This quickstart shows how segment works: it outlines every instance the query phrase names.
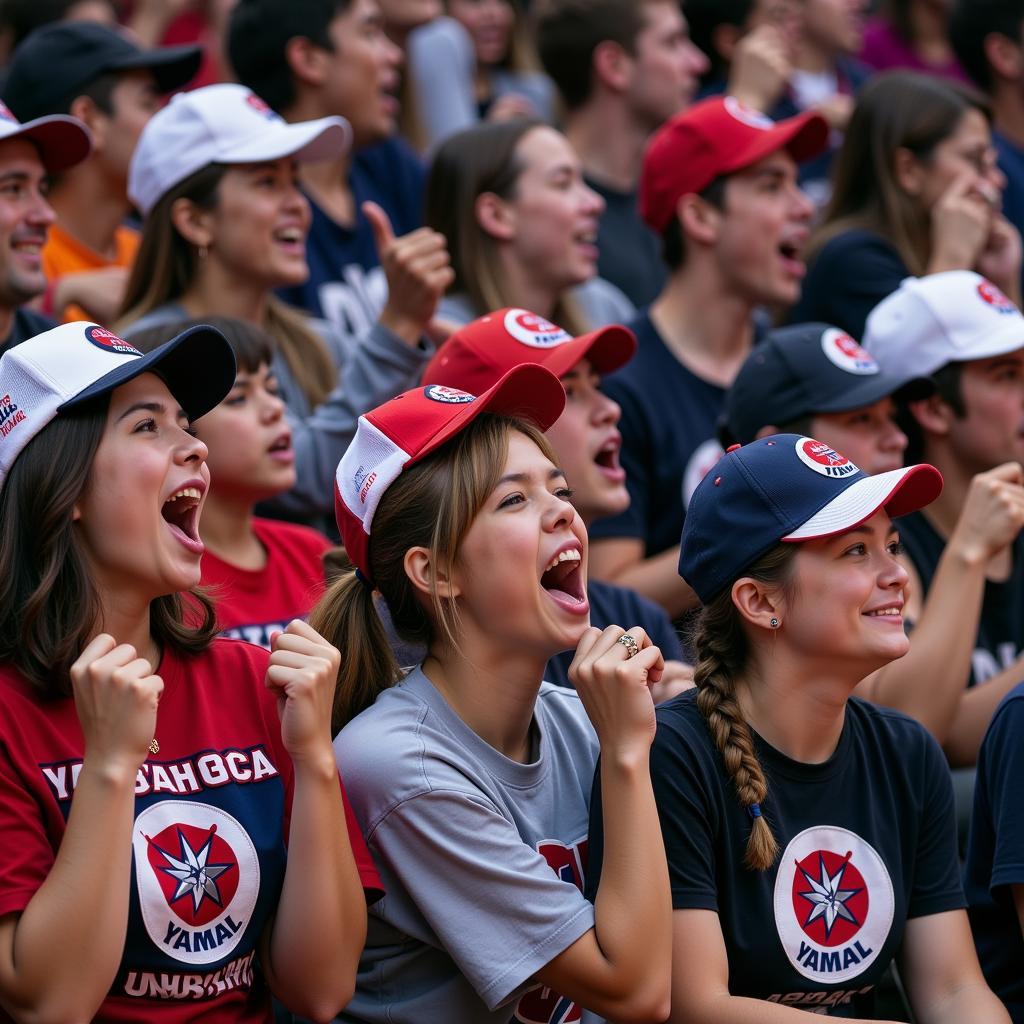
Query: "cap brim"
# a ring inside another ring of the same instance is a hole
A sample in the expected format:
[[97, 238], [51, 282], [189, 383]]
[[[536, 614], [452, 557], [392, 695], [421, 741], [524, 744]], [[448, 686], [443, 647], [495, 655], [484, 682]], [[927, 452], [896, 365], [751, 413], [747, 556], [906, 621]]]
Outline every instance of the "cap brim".
[[408, 465], [420, 461], [462, 430], [470, 422], [485, 412], [529, 420], [543, 432], [548, 430], [559, 418], [564, 410], [566, 399], [565, 392], [558, 378], [548, 369], [538, 364], [530, 363], [515, 366], [505, 374], [489, 389], [478, 396], [475, 401], [464, 403], [460, 409], [416, 455]]
[[66, 115], [48, 115], [24, 123], [18, 130], [0, 136], [0, 141], [22, 137], [34, 142], [39, 149], [41, 161], [48, 172], [55, 173], [63, 171], [79, 163], [88, 156], [92, 148], [92, 137], [85, 125], [76, 119]]
[[831, 131], [827, 121], [819, 114], [809, 111], [781, 122], [771, 129], [756, 133], [748, 146], [736, 150], [729, 164], [721, 173], [732, 173], [754, 164], [765, 157], [782, 149], [786, 149], [797, 163], [811, 159], [823, 153], [828, 145]]
[[257, 163], [291, 156], [301, 162], [314, 162], [331, 159], [343, 155], [350, 148], [352, 136], [351, 128], [347, 120], [337, 115], [294, 124], [277, 121], [268, 121], [266, 130], [257, 138], [235, 147], [226, 149], [218, 156], [218, 163]]
[[883, 508], [892, 519], [925, 507], [940, 494], [943, 484], [942, 476], [936, 468], [926, 463], [871, 476], [863, 477], [847, 488], [796, 530], [781, 538], [788, 543], [828, 537], [855, 528]]
[[599, 375], [609, 374], [625, 365], [634, 356], [638, 342], [632, 331], [622, 325], [610, 325], [582, 335], [550, 349], [542, 364], [559, 378], [567, 373], [585, 357]]
[[1016, 316], [1003, 329], [985, 333], [972, 343], [969, 351], [950, 353], [950, 362], [964, 362], [980, 359], [991, 358], [1024, 349], [1024, 328]]
[[236, 365], [233, 350], [222, 333], [210, 325], [196, 325], [140, 358], [128, 360], [61, 405], [57, 412], [73, 407], [110, 391], [146, 372], [154, 372], [163, 380], [190, 420], [197, 419], [218, 405], [233, 387], [236, 373]]
[[935, 392], [935, 384], [929, 377], [915, 376], [909, 378], [905, 376], [900, 377], [884, 374], [877, 374], [862, 378], [858, 383], [847, 388], [840, 395], [817, 404], [811, 414], [845, 412], [862, 408], [891, 396], [898, 396], [901, 400], [912, 401], [928, 397]]
[[166, 46], [129, 55], [108, 65], [108, 69], [114, 71], [147, 70], [153, 74], [160, 92], [165, 93], [173, 92], [187, 85], [197, 75], [202, 59], [202, 48], [195, 45]]

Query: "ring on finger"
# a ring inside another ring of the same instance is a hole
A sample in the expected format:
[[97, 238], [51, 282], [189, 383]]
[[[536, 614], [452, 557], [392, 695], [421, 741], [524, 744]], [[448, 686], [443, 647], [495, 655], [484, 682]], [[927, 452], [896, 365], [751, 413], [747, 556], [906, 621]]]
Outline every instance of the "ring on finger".
[[639, 653], [639, 647], [634, 637], [627, 633], [625, 633], [618, 638], [617, 642], [625, 647], [627, 652], [626, 657], [628, 661]]

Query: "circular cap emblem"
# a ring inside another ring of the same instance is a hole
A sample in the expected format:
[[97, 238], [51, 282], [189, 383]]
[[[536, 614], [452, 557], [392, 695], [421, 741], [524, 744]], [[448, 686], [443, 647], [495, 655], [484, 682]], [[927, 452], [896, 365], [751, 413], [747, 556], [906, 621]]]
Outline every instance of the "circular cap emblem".
[[824, 354], [834, 365], [846, 372], [862, 375], [871, 375], [880, 373], [880, 367], [874, 358], [848, 334], [835, 328], [830, 328], [821, 334], [821, 343]]
[[796, 454], [806, 466], [818, 474], [835, 479], [841, 479], [859, 472], [859, 468], [845, 456], [823, 443], [811, 438], [800, 438], [796, 443]]
[[463, 404], [475, 401], [477, 397], [461, 390], [441, 385], [431, 385], [424, 388], [424, 396], [434, 401], [446, 404]]
[[778, 936], [793, 967], [804, 977], [820, 983], [844, 982], [863, 973], [878, 958], [889, 935], [894, 915], [893, 887], [887, 869], [875, 849], [854, 832], [833, 825], [809, 828], [790, 841], [781, 859], [774, 890], [774, 911]]
[[85, 329], [85, 336], [92, 344], [106, 351], [121, 355], [141, 356], [143, 354], [129, 343], [125, 341], [109, 330], [100, 326], [94, 325]]
[[977, 290], [981, 299], [1000, 313], [1012, 313], [1016, 308], [1008, 297], [996, 286], [988, 280], [983, 280], [977, 286]]
[[511, 309], [505, 314], [504, 325], [507, 332], [520, 343], [536, 348], [551, 348], [571, 340], [571, 335], [563, 329], [532, 312], [522, 309]]
[[262, 98], [250, 92], [245, 98], [246, 104], [261, 116], [270, 121], [279, 122], [283, 120]]
[[724, 107], [729, 114], [749, 127], [761, 130], [768, 130], [774, 127], [774, 122], [768, 117], [759, 111], [744, 105], [733, 96], [727, 96], [724, 101]]

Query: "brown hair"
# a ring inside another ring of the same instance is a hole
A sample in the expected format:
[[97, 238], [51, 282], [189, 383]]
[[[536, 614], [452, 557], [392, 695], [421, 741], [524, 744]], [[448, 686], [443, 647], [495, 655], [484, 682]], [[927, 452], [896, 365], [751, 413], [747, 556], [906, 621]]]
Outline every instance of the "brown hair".
[[[481, 124], [451, 136], [438, 148], [427, 179], [425, 223], [446, 237], [455, 278], [450, 290], [467, 294], [477, 315], [519, 303], [509, 293], [499, 257], [497, 242], [479, 226], [475, 208], [477, 197], [489, 192], [505, 200], [514, 198], [523, 166], [516, 152], [520, 142], [530, 131], [547, 125], [537, 119], [520, 119], [507, 122]], [[590, 328], [571, 296], [563, 295], [549, 317], [573, 335], [584, 333]]]
[[[727, 588], [704, 606], [697, 619], [692, 638], [697, 660], [693, 678], [698, 690], [697, 705], [706, 720], [712, 738], [723, 759], [726, 771], [733, 783], [741, 805], [751, 814], [752, 824], [744, 860], [749, 869], [766, 871], [776, 860], [779, 849], [764, 809], [768, 786], [756, 753], [750, 729], [743, 717], [735, 691], [736, 681], [748, 667], [750, 643], [740, 614], [732, 600], [731, 588]], [[767, 584], [786, 585], [798, 544], [779, 544], [741, 574]]]
[[[516, 430], [531, 439], [549, 459], [554, 456], [543, 434], [531, 423], [508, 417], [484, 414], [435, 452], [400, 475], [383, 496], [375, 513], [369, 547], [369, 566], [374, 585], [386, 602], [397, 636], [410, 643], [428, 645], [436, 640], [456, 647], [459, 627], [455, 606], [432, 590], [429, 612], [405, 573], [404, 556], [411, 547], [426, 546], [438, 564], [455, 565], [466, 533], [502, 474], [511, 434]], [[309, 624], [343, 652], [332, 718], [334, 733], [373, 702], [379, 693], [402, 678], [370, 589], [350, 570], [339, 576], [310, 614]]]
[[238, 369], [250, 373], [256, 373], [262, 365], [272, 365], [275, 348], [272, 338], [263, 330], [248, 322], [230, 317], [213, 316], [200, 319], [175, 321], [132, 332], [131, 344], [144, 353], [148, 353], [188, 329], [202, 325], [213, 326], [223, 334], [232, 349]]
[[[105, 396], [55, 418], [27, 444], [14, 463], [0, 493], [0, 662], [13, 665], [45, 698], [71, 694], [70, 669], [101, 621], [102, 603], [73, 519], [73, 507], [89, 485], [92, 464], [104, 431], [110, 396]], [[159, 645], [187, 654], [204, 650], [216, 633], [213, 606], [202, 593], [194, 591], [189, 593], [187, 619], [199, 625], [187, 626], [185, 603], [180, 593], [157, 596], [150, 604], [150, 634]]]
[[[171, 217], [171, 210], [177, 199], [187, 199], [206, 211], [217, 206], [219, 186], [230, 165], [213, 163], [206, 166], [172, 188], [159, 199], [146, 219], [139, 248], [129, 279], [118, 320], [118, 327], [126, 328], [152, 310], [182, 297], [195, 279], [201, 258], [198, 250], [177, 231]], [[339, 373], [324, 342], [311, 327], [305, 314], [288, 306], [271, 294], [268, 299], [262, 328], [272, 337], [297, 384], [313, 407], [322, 403], [333, 387]]]
[[975, 109], [991, 121], [991, 111], [984, 97], [964, 85], [913, 72], [900, 71], [881, 74], [871, 80], [860, 94], [833, 169], [834, 191], [821, 226], [810, 246], [815, 253], [832, 237], [852, 229], [864, 229], [884, 237], [894, 245], [910, 273], [918, 277], [926, 272], [931, 250], [930, 212], [901, 188], [896, 179], [897, 150], [906, 149], [925, 164], [933, 157], [936, 147], [954, 132], [964, 114]]

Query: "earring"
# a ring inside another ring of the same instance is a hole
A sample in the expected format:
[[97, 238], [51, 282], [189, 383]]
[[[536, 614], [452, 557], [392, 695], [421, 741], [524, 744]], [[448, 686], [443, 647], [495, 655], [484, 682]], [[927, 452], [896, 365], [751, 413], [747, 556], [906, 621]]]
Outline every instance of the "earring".
[[207, 257], [209, 252], [209, 248], [206, 244], [198, 246], [198, 254], [200, 261], [204, 261]]
[[770, 625], [772, 629], [777, 629], [780, 625], [780, 620], [773, 616], [770, 620]]

